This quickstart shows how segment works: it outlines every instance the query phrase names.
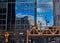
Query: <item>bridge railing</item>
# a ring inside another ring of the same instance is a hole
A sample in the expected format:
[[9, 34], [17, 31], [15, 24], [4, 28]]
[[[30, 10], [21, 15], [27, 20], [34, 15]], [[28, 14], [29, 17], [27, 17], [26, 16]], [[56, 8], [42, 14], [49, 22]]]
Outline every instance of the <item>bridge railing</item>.
[[55, 26], [51, 27], [47, 26], [37, 27], [39, 26], [36, 26], [32, 27], [32, 29], [28, 30], [27, 31], [28, 35], [31, 36], [43, 36], [41, 35], [45, 36], [49, 36], [54, 35], [52, 36], [60, 35], [60, 26]]

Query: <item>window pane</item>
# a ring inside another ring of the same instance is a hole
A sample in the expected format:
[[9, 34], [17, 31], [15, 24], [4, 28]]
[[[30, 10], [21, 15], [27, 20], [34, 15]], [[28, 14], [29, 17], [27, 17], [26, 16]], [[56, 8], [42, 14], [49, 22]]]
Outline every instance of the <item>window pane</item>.
[[1, 9], [6, 8], [7, 4], [8, 3], [0, 2], [0, 9], [3, 8]]
[[6, 20], [2, 20], [2, 24], [6, 24]]
[[[45, 25], [52, 26], [53, 24], [53, 1], [51, 0], [41, 0], [43, 1], [39, 0], [37, 4], [37, 22], [38, 20], [37, 24], [42, 26], [47, 26]], [[40, 23], [41, 23], [42, 24], [40, 24]]]
[[16, 2], [34, 2], [34, 0], [16, 0]]
[[7, 2], [7, 0], [0, 0], [0, 2]]
[[2, 8], [0, 8], [0, 15], [2, 12]]
[[[15, 7], [16, 17], [16, 28], [19, 29], [31, 29], [27, 27], [29, 27], [33, 25], [34, 25], [34, 4], [32, 3], [16, 3]], [[17, 26], [17, 24], [18, 24], [18, 25]], [[20, 26], [22, 27], [19, 27]], [[18, 27], [20, 28], [17, 28]]]
[[5, 30], [6, 29], [6, 25], [0, 25], [0, 30]]
[[[29, 14], [33, 14], [34, 12], [34, 4], [28, 4], [30, 3], [26, 4], [27, 3], [19, 4], [20, 3], [16, 4], [16, 13], [28, 14], [29, 16]], [[18, 11], [18, 9], [19, 9], [19, 10]], [[27, 12], [28, 12], [29, 13], [27, 13]]]
[[6, 19], [6, 15], [0, 15], [1, 16], [0, 19]]
[[8, 2], [15, 2], [15, 0], [8, 0]]

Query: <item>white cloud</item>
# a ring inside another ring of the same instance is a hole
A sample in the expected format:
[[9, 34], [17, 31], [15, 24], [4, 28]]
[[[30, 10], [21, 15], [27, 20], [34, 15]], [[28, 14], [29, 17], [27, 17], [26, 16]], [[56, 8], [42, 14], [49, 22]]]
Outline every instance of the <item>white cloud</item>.
[[39, 12], [43, 10], [39, 8], [38, 9], [37, 7], [37, 12]]
[[[51, 2], [40, 2], [42, 3], [38, 2], [37, 8], [38, 6], [37, 11], [38, 12], [44, 12], [45, 10], [49, 10], [53, 9], [53, 2], [49, 1]], [[39, 5], [40, 5], [40, 6], [39, 7]]]
[[[37, 12], [44, 12], [48, 10], [52, 10], [53, 8], [53, 3], [51, 2], [47, 2], [49, 3], [43, 4], [42, 5], [40, 4], [41, 5], [38, 9], [37, 7]], [[39, 6], [40, 5], [38, 5], [38, 6]], [[45, 5], [46, 5], [46, 6], [45, 7]], [[42, 7], [42, 8], [41, 9], [41, 7]]]
[[37, 21], [40, 21], [41, 22], [41, 26], [46, 26], [46, 20], [45, 22], [44, 17], [40, 16], [42, 17], [37, 17]]
[[48, 2], [48, 4], [52, 7], [53, 6], [53, 2]]
[[37, 8], [37, 12], [43, 12], [45, 11], [41, 8]]
[[37, 0], [37, 2], [52, 2], [54, 0]]
[[19, 13], [18, 14], [17, 12], [16, 17], [19, 17], [30, 16], [33, 18], [33, 16], [31, 15]]
[[20, 13], [16, 14], [16, 17], [21, 17], [22, 15], [23, 14]]

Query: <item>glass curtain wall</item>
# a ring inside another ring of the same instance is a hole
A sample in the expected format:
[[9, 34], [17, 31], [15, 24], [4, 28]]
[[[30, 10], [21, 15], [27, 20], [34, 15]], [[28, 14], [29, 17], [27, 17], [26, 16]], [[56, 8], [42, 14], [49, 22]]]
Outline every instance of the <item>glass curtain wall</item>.
[[34, 0], [16, 0], [15, 6], [15, 10], [16, 18], [15, 17], [16, 21], [16, 29], [20, 30], [21, 29], [26, 29], [24, 30], [28, 29], [32, 28], [30, 27], [34, 25]]
[[[35, 19], [34, 20], [35, 14], [34, 16], [35, 12], [34, 13], [35, 9], [34, 10], [35, 7], [35, 3], [34, 5], [35, 0], [16, 0], [15, 6], [15, 10], [16, 18], [15, 17], [16, 21], [16, 27], [15, 25], [16, 29], [29, 29], [27, 28], [31, 29], [29, 28], [34, 25], [34, 21]], [[36, 6], [37, 6], [36, 11], [37, 9], [36, 13], [37, 11], [36, 16], [37, 14], [37, 19], [36, 22], [37, 20], [37, 25], [46, 26], [46, 25], [51, 26], [53, 26], [53, 1], [51, 0], [36, 0], [37, 5]]]
[[7, 12], [8, 16], [7, 14], [7, 30], [9, 31], [13, 31], [15, 28], [15, 0], [8, 0], [8, 6], [7, 10], [8, 8]]
[[[0, 25], [1, 29], [10, 29], [10, 31], [12, 27], [13, 29], [15, 23], [15, 28], [18, 29], [30, 29], [34, 24], [34, 22], [35, 18], [34, 20], [35, 14], [35, 8], [34, 10], [35, 6], [35, 2], [34, 4], [35, 0], [8, 0], [8, 3], [7, 0], [0, 0], [0, 17], [1, 15], [0, 20]], [[44, 25], [53, 26], [53, 1], [51, 0], [47, 1], [49, 0], [36, 0], [37, 6], [36, 4], [37, 8], [37, 12], [36, 10], [37, 14], [35, 15], [37, 15], [37, 19], [36, 22], [37, 20], [37, 25], [40, 25], [41, 23], [41, 26], [46, 26]], [[8, 15], [7, 16], [7, 14], [8, 14]], [[42, 21], [43, 21], [43, 22], [42, 23]], [[7, 26], [6, 27], [6, 25], [7, 25]]]
[[0, 30], [6, 30], [7, 28], [6, 24], [7, 26], [7, 17], [6, 19], [7, 15], [7, 0], [0, 0]]
[[47, 26], [45, 25], [49, 26], [53, 26], [53, 0], [37, 0], [37, 25], [40, 21], [40, 25], [43, 26]]

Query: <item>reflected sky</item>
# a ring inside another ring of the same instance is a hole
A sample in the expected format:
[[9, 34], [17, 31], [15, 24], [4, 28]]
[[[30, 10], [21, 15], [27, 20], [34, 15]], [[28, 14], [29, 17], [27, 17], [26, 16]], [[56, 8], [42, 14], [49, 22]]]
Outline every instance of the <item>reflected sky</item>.
[[[46, 19], [50, 22], [49, 23], [48, 25], [51, 26], [53, 25], [53, 4], [52, 0], [37, 0], [37, 20], [41, 19], [40, 18], [40, 14], [42, 14], [44, 19]], [[34, 4], [33, 3], [27, 4], [28, 3], [19, 4], [21, 3], [16, 3], [15, 7], [16, 11], [16, 16], [18, 17], [31, 16], [32, 16], [33, 19], [34, 16]], [[16, 0], [16, 2], [34, 2], [34, 0]]]
[[[40, 15], [41, 13], [43, 16], [43, 20], [44, 18], [46, 22], [46, 20], [49, 21], [48, 25], [51, 26], [53, 25], [53, 0], [38, 0], [37, 3], [37, 18], [39, 21]], [[44, 23], [45, 23], [45, 22], [44, 21]]]
[[16, 0], [16, 2], [34, 2], [34, 0]]

